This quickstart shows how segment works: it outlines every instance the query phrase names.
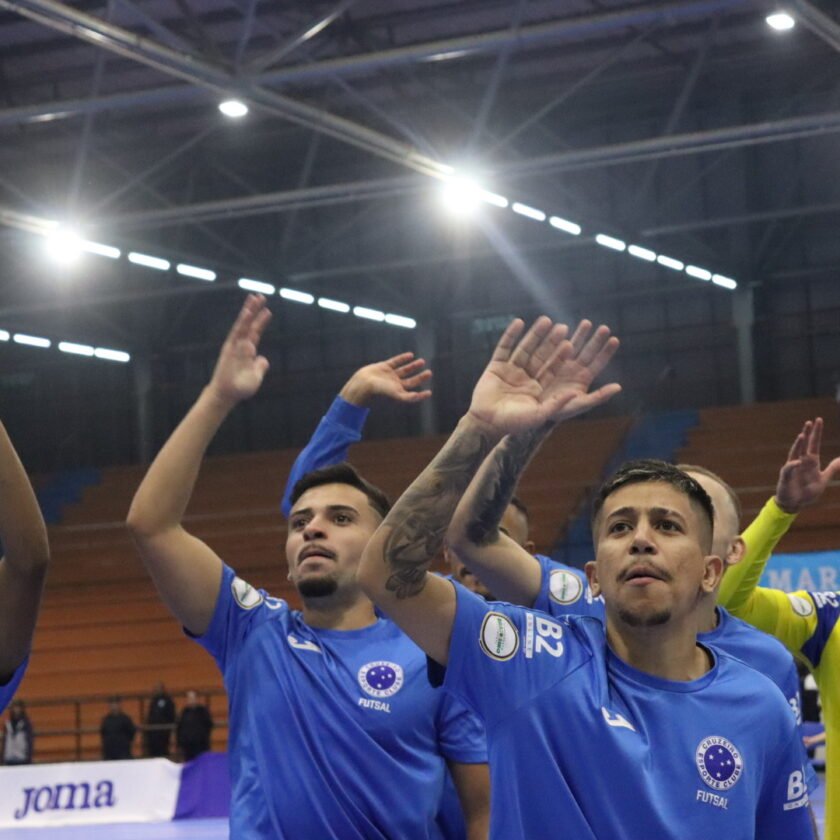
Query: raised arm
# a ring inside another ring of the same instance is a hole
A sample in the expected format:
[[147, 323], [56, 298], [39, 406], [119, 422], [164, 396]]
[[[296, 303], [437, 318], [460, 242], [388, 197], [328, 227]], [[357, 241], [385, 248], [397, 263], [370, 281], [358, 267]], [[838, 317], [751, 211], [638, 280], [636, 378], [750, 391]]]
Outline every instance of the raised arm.
[[[549, 422], [534, 430], [506, 437], [496, 446], [481, 467], [458, 506], [447, 534], [447, 544], [465, 566], [480, 578], [496, 598], [516, 604], [531, 607], [539, 594], [542, 582], [541, 564], [532, 554], [500, 530], [500, 524], [525, 468], [541, 445], [554, 429], [554, 422]], [[571, 339], [572, 352], [555, 375], [573, 379], [590, 358], [594, 359], [609, 341], [609, 330], [603, 329], [592, 336], [592, 322], [585, 320], [580, 323]], [[614, 341], [611, 352], [601, 356], [602, 368], [618, 345]], [[601, 370], [589, 369], [589, 374], [593, 379]]]
[[[439, 454], [403, 494], [366, 547], [360, 569], [360, 580], [368, 595], [387, 613], [436, 661], [446, 664], [455, 611], [455, 594], [450, 583], [428, 572], [429, 564], [439, 549], [458, 503], [487, 455], [505, 434], [525, 434], [550, 422], [559, 422], [601, 404], [621, 389], [611, 384], [589, 394], [589, 385], [618, 346], [605, 327], [595, 333], [604, 341], [600, 350], [590, 343], [578, 355], [566, 338], [567, 328], [541, 316], [522, 337], [523, 321], [516, 319], [505, 332], [475, 388], [470, 407]], [[574, 356], [578, 362], [571, 367], [564, 363]]]
[[5, 683], [29, 653], [49, 558], [49, 552], [46, 529], [34, 492], [4, 427], [0, 423], [0, 537], [5, 553], [0, 563], [0, 683]]
[[792, 524], [800, 511], [818, 501], [828, 485], [840, 472], [840, 458], [836, 458], [827, 465], [825, 469], [821, 468], [821, 443], [823, 428], [823, 418], [817, 418], [813, 421], [807, 421], [793, 443], [787, 458], [780, 471], [775, 494], [765, 505], [763, 509], [742, 535], [746, 549], [743, 560], [727, 569], [719, 593], [718, 602], [738, 616], [746, 609], [773, 550]]
[[389, 359], [362, 367], [350, 377], [319, 424], [309, 442], [297, 457], [288, 478], [281, 506], [283, 514], [288, 517], [291, 509], [290, 497], [298, 480], [313, 470], [339, 463], [346, 460], [350, 445], [360, 440], [371, 402], [375, 396], [383, 396], [402, 403], [417, 403], [431, 396], [431, 390], [416, 390], [427, 383], [432, 374], [430, 370], [424, 370], [424, 359], [413, 359], [413, 352], [405, 352]]
[[260, 339], [271, 316], [261, 295], [249, 295], [221, 350], [212, 378], [182, 422], [175, 430], [150, 467], [133, 500], [128, 516], [127, 525], [137, 548], [165, 603], [184, 626], [195, 635], [202, 635], [207, 629], [213, 614], [221, 580], [222, 562], [210, 547], [187, 532], [181, 524], [194, 487], [205, 451], [222, 422], [239, 402], [255, 394], [260, 387], [269, 364], [257, 351]]

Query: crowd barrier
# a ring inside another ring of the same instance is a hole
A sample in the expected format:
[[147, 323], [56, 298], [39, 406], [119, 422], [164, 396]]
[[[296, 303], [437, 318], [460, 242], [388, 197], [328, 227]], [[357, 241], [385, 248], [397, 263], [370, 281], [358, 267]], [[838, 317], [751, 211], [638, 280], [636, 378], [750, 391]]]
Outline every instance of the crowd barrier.
[[208, 753], [183, 766], [162, 758], [115, 761], [82, 762], [0, 767], [0, 828], [44, 827], [117, 823], [162, 822], [181, 819], [223, 817], [229, 816], [230, 788], [227, 753]]

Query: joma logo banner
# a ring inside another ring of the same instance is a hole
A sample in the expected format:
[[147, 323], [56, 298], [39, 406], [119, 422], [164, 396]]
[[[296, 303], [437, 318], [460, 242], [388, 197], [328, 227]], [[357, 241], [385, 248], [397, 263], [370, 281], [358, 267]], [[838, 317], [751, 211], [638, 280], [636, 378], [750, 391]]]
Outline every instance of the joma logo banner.
[[53, 786], [27, 787], [22, 789], [23, 803], [14, 813], [15, 820], [22, 820], [32, 813], [61, 810], [66, 811], [108, 808], [113, 808], [117, 802], [114, 792], [114, 783], [105, 779], [94, 784], [86, 782], [57, 784]]

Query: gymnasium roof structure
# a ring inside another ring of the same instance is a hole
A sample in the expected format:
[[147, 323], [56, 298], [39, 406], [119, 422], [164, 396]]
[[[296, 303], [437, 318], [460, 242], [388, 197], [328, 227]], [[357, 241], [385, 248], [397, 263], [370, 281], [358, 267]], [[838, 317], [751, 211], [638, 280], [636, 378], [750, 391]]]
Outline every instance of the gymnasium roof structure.
[[[277, 298], [285, 334], [299, 341], [317, 331], [400, 331], [408, 323], [478, 333], [513, 313], [572, 317], [593, 312], [625, 330], [649, 333], [645, 352], [660, 351], [657, 335], [680, 329], [691, 310], [693, 328], [716, 332], [727, 322], [772, 322], [783, 336], [800, 329], [783, 318], [799, 316], [807, 334], [822, 335], [818, 312], [840, 317], [840, 234], [840, 24], [836, 5], [826, 1], [694, 0], [664, 3], [605, 0], [340, 0], [336, 2], [245, 0], [113, 0], [67, 4], [48, 0], [0, 0], [0, 329], [137, 353], [216, 345], [219, 331], [207, 327], [241, 295], [241, 277], [349, 306], [349, 314], [322, 306], [316, 321], [294, 297]], [[43, 247], [58, 225], [70, 236], [118, 249], [119, 259], [85, 252], [79, 261], [45, 259]], [[817, 393], [840, 368], [840, 348], [813, 346], [799, 364]], [[476, 209], [460, 217], [442, 196], [465, 188]], [[245, 118], [228, 119], [217, 108], [226, 99], [238, 99], [250, 108]], [[164, 272], [126, 259], [132, 251], [168, 261]], [[779, 32], [765, 20], [779, 10], [790, 14], [794, 28]], [[215, 272], [213, 281], [177, 272], [179, 264]], [[731, 367], [763, 363], [739, 353], [735, 337]], [[710, 402], [738, 398], [728, 385], [708, 394]], [[651, 299], [672, 301], [670, 310], [652, 315]], [[451, 339], [439, 353], [458, 354]]]

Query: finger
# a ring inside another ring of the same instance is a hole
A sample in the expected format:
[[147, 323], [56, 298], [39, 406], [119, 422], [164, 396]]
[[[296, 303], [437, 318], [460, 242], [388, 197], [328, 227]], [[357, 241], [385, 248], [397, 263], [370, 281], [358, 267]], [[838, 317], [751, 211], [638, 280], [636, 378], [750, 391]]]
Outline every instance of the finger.
[[255, 346], [259, 344], [260, 339], [272, 316], [271, 311], [264, 305], [256, 313], [251, 323], [248, 333], [248, 338], [253, 342]]
[[598, 355], [607, 343], [611, 334], [609, 328], [602, 324], [588, 340], [578, 354], [577, 359], [579, 363], [588, 367]]
[[612, 359], [620, 346], [620, 340], [616, 337], [610, 336], [595, 358], [588, 366], [589, 372], [593, 379], [597, 378]]
[[574, 399], [565, 406], [562, 419], [568, 419], [590, 411], [599, 406], [604, 404], [623, 390], [618, 383], [610, 383], [590, 393], [582, 394], [576, 394]]
[[526, 370], [532, 355], [546, 339], [552, 327], [551, 319], [546, 316], [540, 316], [534, 322], [514, 350], [509, 360], [512, 363]]
[[421, 391], [412, 391], [402, 392], [397, 396], [397, 400], [408, 403], [417, 403], [429, 398], [432, 394], [431, 390], [425, 390]]
[[574, 333], [571, 338], [571, 342], [574, 352], [574, 356], [580, 353], [588, 338], [591, 332], [592, 326], [592, 322], [587, 319], [582, 319], [576, 328]]
[[806, 449], [806, 442], [810, 429], [810, 421], [808, 421], [803, 428], [794, 441], [788, 454], [787, 460], [788, 462], [799, 461]]
[[421, 359], [416, 359], [395, 368], [395, 372], [399, 378], [404, 378], [413, 375], [422, 369], [425, 364], [425, 360]]
[[574, 356], [575, 352], [572, 343], [568, 340], [564, 340], [556, 349], [554, 353], [537, 373], [536, 378], [539, 383], [544, 389], [549, 387], [566, 360]]
[[822, 472], [821, 475], [825, 481], [831, 481], [840, 471], [840, 456], [831, 461]]
[[815, 456], [819, 460], [820, 451], [823, 426], [823, 421], [821, 417], [817, 417], [814, 421], [810, 437], [808, 442], [808, 446], [807, 450], [808, 454]]
[[407, 351], [388, 359], [383, 363], [395, 369], [399, 368], [414, 357], [414, 353], [411, 351]]
[[531, 356], [527, 369], [528, 374], [537, 379], [557, 355], [560, 347], [563, 343], [569, 330], [568, 326], [564, 324], [555, 324], [546, 338], [538, 347]]
[[497, 344], [491, 359], [493, 361], [508, 361], [519, 337], [524, 327], [524, 320], [516, 318], [508, 325]]
[[415, 376], [407, 378], [402, 380], [403, 387], [407, 390], [412, 390], [423, 384], [432, 378], [432, 371], [428, 370], [425, 370]]
[[268, 359], [264, 356], [258, 356], [255, 360], [255, 366], [260, 376], [260, 380], [262, 381], [270, 366]]
[[265, 304], [265, 297], [257, 294], [249, 294], [246, 299], [237, 317], [228, 334], [228, 340], [232, 341], [241, 338], [246, 338], [250, 329], [250, 326], [255, 316]]

